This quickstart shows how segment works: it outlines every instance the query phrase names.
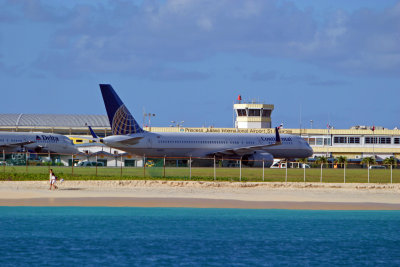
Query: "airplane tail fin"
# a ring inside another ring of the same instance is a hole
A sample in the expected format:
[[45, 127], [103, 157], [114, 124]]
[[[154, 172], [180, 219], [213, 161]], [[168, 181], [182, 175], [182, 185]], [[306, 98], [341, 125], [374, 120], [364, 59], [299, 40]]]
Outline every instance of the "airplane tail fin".
[[97, 142], [103, 143], [103, 139], [98, 137], [91, 127], [91, 126], [88, 125], [89, 130], [93, 138], [92, 141]]
[[276, 136], [275, 141], [276, 139], [275, 144], [281, 144], [281, 140], [279, 132], [279, 128], [277, 127], [275, 127], [275, 134]]
[[143, 133], [144, 131], [139, 125], [121, 100], [110, 84], [100, 84], [100, 87], [106, 109], [113, 135], [125, 135], [135, 133]]
[[95, 133], [91, 127], [92, 126], [88, 126], [90, 132], [93, 138], [98, 139], [98, 137]]

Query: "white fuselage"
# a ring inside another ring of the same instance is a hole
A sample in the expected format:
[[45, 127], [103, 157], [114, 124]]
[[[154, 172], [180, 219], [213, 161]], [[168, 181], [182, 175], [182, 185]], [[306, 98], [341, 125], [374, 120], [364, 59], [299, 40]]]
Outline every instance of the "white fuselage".
[[24, 150], [29, 151], [50, 152], [62, 154], [73, 154], [78, 153], [78, 151], [72, 142], [68, 137], [59, 134], [43, 133], [30, 133], [4, 132], [0, 132], [0, 148], [7, 152], [11, 152]]
[[[275, 143], [275, 134], [255, 134], [215, 133], [158, 133], [146, 132], [144, 133], [125, 135], [120, 135], [110, 136], [103, 139], [104, 143], [108, 146], [112, 147], [140, 156], [153, 157], [201, 157], [232, 149], [261, 146], [267, 146]], [[283, 134], [281, 136], [281, 144], [267, 147], [261, 150], [271, 154], [275, 158], [303, 158], [311, 156], [313, 152], [311, 148], [305, 140], [298, 136]], [[242, 155], [233, 152], [231, 157], [236, 158]], [[135, 138], [137, 139], [135, 142], [129, 141]]]

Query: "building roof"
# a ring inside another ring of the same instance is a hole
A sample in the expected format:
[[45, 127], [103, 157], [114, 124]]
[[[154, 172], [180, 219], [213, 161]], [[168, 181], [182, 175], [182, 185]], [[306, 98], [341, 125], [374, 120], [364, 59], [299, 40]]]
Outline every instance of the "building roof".
[[93, 127], [110, 127], [109, 121], [107, 116], [103, 115], [74, 115], [52, 114], [0, 114], [0, 126], [25, 127], [79, 127], [85, 127], [85, 125], [89, 125]]

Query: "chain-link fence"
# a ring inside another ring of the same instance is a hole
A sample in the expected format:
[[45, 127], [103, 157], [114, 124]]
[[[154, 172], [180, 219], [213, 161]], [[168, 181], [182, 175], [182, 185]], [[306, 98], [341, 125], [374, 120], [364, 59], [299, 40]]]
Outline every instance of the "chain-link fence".
[[276, 162], [271, 168], [267, 162], [250, 160], [207, 158], [148, 158], [138, 159], [126, 154], [110, 155], [94, 154], [88, 155], [84, 154], [72, 155], [27, 153], [3, 153], [3, 157], [0, 161], [2, 169], [0, 175], [0, 180], [43, 180], [48, 179], [50, 168], [54, 171], [59, 178], [74, 180], [144, 179], [159, 179], [182, 180], [213, 181], [302, 182], [349, 183], [400, 183], [400, 166], [395, 165], [371, 164], [364, 164], [351, 162], [340, 164], [334, 162], [322, 164], [311, 162], [307, 163], [295, 162]]

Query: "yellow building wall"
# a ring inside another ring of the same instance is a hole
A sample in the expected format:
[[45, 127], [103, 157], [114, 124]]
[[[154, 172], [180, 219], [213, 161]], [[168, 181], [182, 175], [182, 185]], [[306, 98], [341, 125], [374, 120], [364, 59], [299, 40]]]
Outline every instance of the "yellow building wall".
[[[374, 132], [371, 130], [363, 130], [341, 129], [330, 129], [332, 130], [324, 129], [288, 129], [284, 128], [279, 130], [281, 134], [290, 134], [299, 135], [300, 133], [303, 135], [367, 135], [373, 135], [377, 136], [381, 135], [400, 136], [400, 130], [375, 130]], [[274, 128], [248, 129], [224, 128], [207, 128], [179, 127], [151, 127], [151, 131], [156, 132], [210, 132], [210, 129], [212, 129], [212, 132], [218, 132], [222, 133], [229, 132], [234, 133], [238, 132], [243, 133], [274, 133]], [[146, 130], [150, 128], [145, 127]]]

